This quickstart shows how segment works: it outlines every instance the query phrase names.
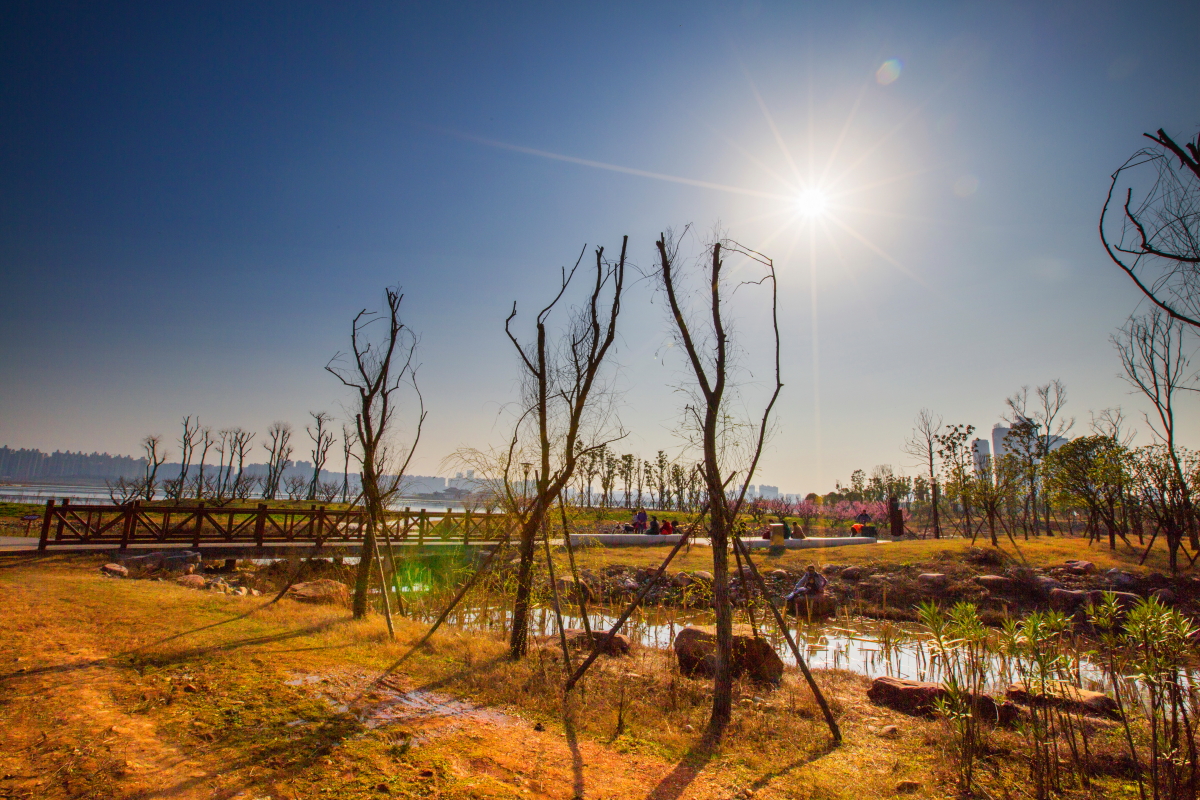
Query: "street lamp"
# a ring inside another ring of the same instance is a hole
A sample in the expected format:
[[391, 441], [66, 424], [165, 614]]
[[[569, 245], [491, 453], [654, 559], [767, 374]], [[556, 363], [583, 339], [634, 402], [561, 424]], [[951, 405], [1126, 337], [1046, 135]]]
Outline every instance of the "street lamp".
[[522, 462], [521, 465], [524, 471], [523, 490], [522, 494], [524, 499], [527, 500], [528, 488], [528, 476], [532, 467], [532, 463], [526, 462]]

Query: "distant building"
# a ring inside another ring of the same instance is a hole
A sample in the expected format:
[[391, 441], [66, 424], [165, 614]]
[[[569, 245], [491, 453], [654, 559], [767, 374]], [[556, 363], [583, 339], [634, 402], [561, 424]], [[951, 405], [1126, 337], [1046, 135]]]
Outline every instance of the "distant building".
[[758, 486], [758, 497], [765, 499], [780, 499], [780, 494], [778, 486], [772, 486], [763, 484]]
[[976, 473], [985, 475], [990, 473], [991, 467], [991, 457], [989, 444], [986, 439], [977, 438], [972, 441], [971, 447], [974, 463]]
[[[992, 430], [992, 449], [996, 459], [1015, 452], [1015, 443], [1010, 443], [1011, 428], [997, 423]], [[1049, 451], [1054, 451], [1068, 442], [1067, 438], [1055, 435], [1049, 438]]]

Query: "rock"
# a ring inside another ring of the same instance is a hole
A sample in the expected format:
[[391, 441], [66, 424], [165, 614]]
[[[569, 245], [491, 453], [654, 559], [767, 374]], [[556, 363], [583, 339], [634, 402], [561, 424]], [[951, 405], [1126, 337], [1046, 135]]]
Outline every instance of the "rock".
[[882, 738], [891, 739], [896, 738], [899, 734], [898, 726], [894, 725], [888, 725], [882, 727], [877, 731], [877, 735]]
[[157, 551], [149, 553], [124, 557], [121, 563], [132, 573], [142, 575], [162, 570], [168, 572], [182, 574], [191, 574], [201, 563], [201, 554], [197, 551]]
[[176, 578], [175, 582], [180, 585], [188, 588], [197, 589], [201, 589], [205, 588], [206, 582], [202, 576], [193, 574], [188, 574]]
[[851, 566], [841, 570], [840, 577], [845, 580], [855, 581], [861, 579], [863, 575], [863, 568], [855, 566]]
[[768, 573], [767, 577], [777, 580], [788, 580], [793, 576], [787, 570], [781, 569], [774, 569]]
[[639, 588], [639, 584], [634, 578], [626, 577], [619, 582], [619, 588], [628, 593], [636, 593]]
[[253, 587], [250, 591], [252, 596], [257, 597], [261, 596], [262, 594], [261, 590], [253, 589]]
[[694, 579], [690, 574], [684, 571], [675, 573], [670, 582], [677, 587], [681, 588], [691, 585]]
[[1140, 583], [1140, 579], [1134, 574], [1117, 569], [1111, 569], [1105, 573], [1106, 578], [1118, 589], [1125, 590], [1136, 588]]
[[347, 604], [350, 599], [349, 589], [345, 584], [329, 579], [319, 579], [317, 580], [293, 585], [288, 591], [286, 596], [297, 601], [316, 604]]
[[1062, 589], [1066, 587], [1061, 582], [1048, 576], [1038, 576], [1034, 578], [1034, 586], [1043, 596], [1048, 597], [1051, 591], [1055, 589]]
[[578, 583], [572, 576], [561, 576], [556, 580], [557, 589], [560, 599], [564, 601], [577, 602], [581, 599], [588, 603], [593, 599], [591, 590], [586, 584], [580, 581]]
[[[877, 704], [915, 716], [927, 716], [935, 713], [938, 700], [949, 696], [943, 684], [915, 681], [885, 676], [874, 678], [867, 693], [868, 699]], [[1010, 703], [999, 704], [989, 696], [979, 695], [973, 699], [975, 714], [986, 721], [1007, 725], [1016, 720], [1016, 707]]]
[[1094, 563], [1088, 561], [1076, 560], [1069, 560], [1064, 563], [1068, 571], [1074, 574], [1081, 575], [1089, 575], [1097, 573], [1098, 569]]
[[1064, 681], [1046, 681], [1042, 692], [1031, 692], [1025, 683], [1017, 683], [1010, 685], [1006, 692], [1008, 699], [1026, 705], [1052, 705], [1081, 713], [1119, 719], [1119, 708], [1115, 700], [1102, 693], [1079, 688]]
[[100, 569], [101, 573], [106, 576], [125, 578], [129, 576], [129, 571], [125, 566], [114, 563], [104, 564]]
[[[731, 669], [734, 679], [744, 674], [759, 683], [778, 685], [782, 677], [784, 665], [778, 654], [766, 639], [754, 636], [749, 626], [735, 625], [733, 632], [733, 644], [731, 658]], [[688, 626], [675, 636], [674, 647], [681, 672], [689, 676], [712, 677], [715, 669], [716, 637], [715, 627], [710, 626]]]
[[1149, 595], [1166, 605], [1171, 605], [1175, 603], [1176, 597], [1175, 593], [1170, 588], [1161, 588], [1153, 590]]
[[917, 576], [917, 581], [924, 586], [928, 588], [939, 589], [945, 586], [947, 579], [947, 575], [940, 573], [924, 573]]
[[691, 578], [695, 581], [705, 582], [709, 584], [713, 583], [714, 577], [711, 572], [700, 570], [691, 572]]
[[1016, 590], [1016, 584], [1012, 579], [1005, 576], [993, 575], [976, 576], [975, 581], [982, 587], [995, 594], [1009, 594]]
[[[579, 629], [563, 629], [569, 647], [591, 651], [596, 645], [602, 643], [606, 640], [608, 631], [592, 630], [590, 637], [586, 631]], [[628, 655], [630, 651], [630, 644], [628, 639], [625, 635], [618, 633], [613, 638], [601, 652], [603, 655], [620, 656]]]
[[1052, 610], [1068, 613], [1072, 613], [1086, 605], [1090, 600], [1090, 593], [1085, 591], [1054, 588], [1049, 593], [1049, 605]]
[[[244, 586], [240, 586], [233, 592], [238, 596], [248, 596], [250, 592], [248, 588]], [[187, 577], [195, 577], [193, 576], [184, 576]]]
[[827, 576], [833, 575], [840, 572], [843, 568], [842, 566], [834, 564], [827, 564], [822, 567], [822, 573]]
[[911, 780], [904, 780], [898, 782], [895, 787], [894, 791], [899, 794], [909, 794], [917, 792], [920, 788], [919, 782]]
[[788, 603], [790, 611], [800, 617], [810, 618], [823, 617], [833, 615], [837, 610], [837, 602], [834, 597], [826, 593], [820, 593], [815, 595], [801, 595], [794, 598]]

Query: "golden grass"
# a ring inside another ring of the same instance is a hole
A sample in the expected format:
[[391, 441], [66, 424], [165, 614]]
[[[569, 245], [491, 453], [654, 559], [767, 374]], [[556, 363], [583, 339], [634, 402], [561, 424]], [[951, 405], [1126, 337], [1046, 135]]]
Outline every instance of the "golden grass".
[[[380, 616], [352, 622], [346, 610], [203, 593], [162, 582], [102, 579], [90, 558], [55, 557], [0, 561], [0, 622], [8, 633], [0, 678], [0, 722], [9, 743], [0, 752], [0, 795], [19, 797], [142, 797], [156, 792], [175, 797], [552, 797], [723, 798], [732, 796], [860, 798], [891, 795], [898, 780], [916, 780], [922, 797], [947, 795], [944, 729], [939, 723], [910, 718], [865, 702], [865, 678], [842, 672], [819, 672], [847, 738], [841, 749], [829, 750], [827, 733], [809, 692], [790, 670], [778, 692], [740, 684], [734, 720], [722, 747], [712, 752], [698, 746], [710, 699], [707, 683], [681, 677], [663, 652], [638, 649], [630, 659], [600, 659], [564, 715], [559, 689], [563, 675], [559, 652], [543, 645], [518, 664], [504, 659], [504, 644], [493, 636], [447, 630], [404, 666], [395, 681], [405, 689], [422, 688], [471, 700], [505, 713], [504, 723], [463, 725], [422, 741], [422, 722], [370, 729], [304, 687], [285, 684], [297, 675], [324, 676], [335, 686], [359, 686], [396, 661], [425, 630], [419, 623], [397, 620], [398, 642], [389, 642]], [[999, 784], [1019, 780], [1020, 758], [996, 766]], [[875, 731], [890, 723], [899, 727], [896, 739], [882, 739]]]

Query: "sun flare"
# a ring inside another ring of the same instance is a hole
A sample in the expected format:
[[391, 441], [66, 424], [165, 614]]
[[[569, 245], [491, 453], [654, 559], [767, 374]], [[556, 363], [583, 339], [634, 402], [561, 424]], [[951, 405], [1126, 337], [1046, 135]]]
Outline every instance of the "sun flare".
[[813, 218], [823, 216], [829, 208], [829, 201], [827, 195], [819, 189], [811, 188], [802, 191], [797, 197], [795, 203], [797, 211], [803, 216]]

